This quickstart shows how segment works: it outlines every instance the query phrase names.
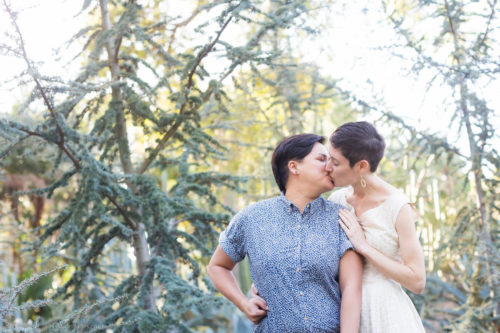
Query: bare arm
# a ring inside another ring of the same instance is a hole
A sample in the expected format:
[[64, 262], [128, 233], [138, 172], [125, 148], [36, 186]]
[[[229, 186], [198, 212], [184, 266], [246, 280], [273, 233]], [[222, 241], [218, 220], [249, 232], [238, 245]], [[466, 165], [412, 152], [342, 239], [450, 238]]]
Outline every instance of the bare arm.
[[248, 299], [239, 288], [232, 273], [232, 271], [236, 264], [232, 261], [222, 249], [218, 246], [213, 255], [207, 268], [207, 272], [215, 287], [227, 298], [233, 303], [256, 325], [261, 319], [267, 315], [267, 306], [264, 301], [264, 304], [257, 298]]
[[340, 330], [343, 333], [351, 332], [356, 333], [358, 332], [360, 323], [361, 301], [362, 283], [362, 261], [360, 256], [352, 250], [348, 250], [341, 259], [339, 265], [339, 281], [341, 293]]
[[408, 203], [402, 207], [396, 220], [396, 230], [398, 235], [399, 241], [400, 252], [402, 263], [398, 262], [387, 257], [369, 245], [364, 236], [363, 231], [356, 218], [353, 214], [344, 210], [339, 213], [342, 221], [340, 224], [353, 244], [357, 252], [376, 267], [384, 275], [396, 281], [408, 289], [417, 294], [422, 292], [425, 286], [425, 265], [423, 252], [418, 239], [414, 224], [415, 214]]

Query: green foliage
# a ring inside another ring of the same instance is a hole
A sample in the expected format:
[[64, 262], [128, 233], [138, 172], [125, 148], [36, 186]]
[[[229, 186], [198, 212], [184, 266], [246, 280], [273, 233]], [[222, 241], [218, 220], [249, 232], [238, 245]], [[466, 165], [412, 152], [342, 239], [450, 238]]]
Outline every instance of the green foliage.
[[[419, 75], [425, 71], [430, 72], [433, 78], [428, 88], [444, 84], [450, 86], [450, 95], [444, 98], [445, 112], [450, 115], [450, 128], [456, 130], [456, 137], [463, 137], [468, 144], [468, 149], [457, 149], [448, 139], [410, 127], [401, 119], [388, 112], [364, 104], [367, 109], [375, 109], [383, 118], [399, 124], [410, 137], [403, 137], [403, 156], [407, 162], [403, 172], [412, 171], [416, 179], [410, 186], [414, 188], [414, 200], [422, 205], [421, 213], [426, 221], [424, 228], [424, 244], [431, 271], [428, 278], [428, 286], [423, 295], [414, 298], [422, 307], [422, 313], [428, 327], [434, 330], [458, 332], [468, 331], [497, 332], [500, 327], [499, 315], [500, 311], [499, 248], [499, 229], [498, 192], [499, 156], [497, 146], [493, 143], [499, 138], [494, 129], [492, 121], [495, 115], [484, 92], [490, 80], [498, 79], [498, 71], [491, 69], [498, 65], [491, 54], [498, 54], [498, 6], [496, 2], [478, 1], [470, 2], [452, 1], [436, 2], [430, 1], [415, 3], [404, 1], [385, 1], [384, 5], [389, 21], [404, 43], [392, 47], [394, 54], [408, 58], [414, 74]], [[440, 26], [442, 30], [421, 29], [425, 26]]]
[[[0, 290], [0, 332], [25, 332], [32, 333], [45, 332], [58, 333], [66, 332], [70, 330], [74, 332], [86, 332], [89, 328], [93, 332], [103, 329], [103, 327], [94, 327], [82, 324], [88, 320], [82, 320], [91, 310], [97, 308], [101, 305], [110, 302], [119, 301], [121, 298], [102, 300], [91, 305], [85, 306], [78, 310], [70, 313], [63, 318], [52, 318], [50, 307], [55, 305], [54, 300], [47, 299], [44, 293], [48, 288], [47, 284], [52, 282], [51, 275], [57, 271], [61, 271], [65, 267], [58, 267], [40, 274], [35, 274], [25, 279], [17, 285]], [[21, 324], [16, 320], [22, 312], [27, 312], [32, 316], [27, 324]], [[39, 321], [40, 317], [44, 318], [45, 322]], [[16, 306], [16, 298], [20, 304]], [[39, 318], [34, 317], [35, 312]], [[74, 321], [78, 323], [75, 327]]]
[[[69, 266], [60, 276], [42, 276], [23, 287], [19, 297], [5, 291], [27, 322], [35, 305], [51, 304], [46, 319], [38, 318], [28, 331], [149, 332], [227, 331], [233, 320], [233, 330], [249, 328], [215, 292], [204, 271], [221, 231], [236, 208], [278, 193], [268, 164], [273, 147], [282, 137], [303, 131], [327, 135], [338, 125], [365, 115], [376, 118], [380, 128], [389, 128], [387, 155], [381, 165], [382, 176], [407, 192], [421, 214], [418, 224], [429, 273], [426, 289], [422, 295], [411, 295], [430, 331], [499, 331], [499, 281], [500, 157], [493, 140], [498, 138], [490, 121], [494, 112], [481, 91], [498, 74], [497, 11], [496, 2], [384, 1], [387, 15], [404, 44], [391, 48], [396, 54], [409, 59], [413, 73], [433, 72], [433, 83], [451, 87], [445, 105], [452, 105], [450, 127], [469, 142], [469, 151], [459, 150], [451, 139], [414, 128], [379, 105], [370, 105], [356, 98], [356, 92], [340, 92], [333, 79], [323, 77], [316, 65], [303, 63], [297, 44], [301, 33], [315, 33], [317, 21], [307, 20], [327, 6], [324, 1], [186, 1], [186, 9], [156, 1], [84, 1], [80, 15], [88, 15], [88, 27], [81, 27], [71, 41], [83, 47], [75, 58], [82, 68], [74, 80], [68, 81], [39, 74], [30, 55], [23, 53], [15, 12], [4, 1], [1, 6], [13, 17], [11, 39], [1, 42], [2, 52], [24, 60], [28, 69], [19, 76], [20, 84], [32, 89], [25, 103], [0, 120], [0, 161], [5, 185], [12, 175], [25, 176], [23, 186], [2, 189], [2, 213], [18, 205], [20, 214], [3, 215], [3, 235], [14, 255], [26, 260], [29, 250], [35, 265], [27, 275], [62, 262]], [[24, 198], [46, 198], [48, 207], [39, 227], [24, 230], [26, 220], [33, 221], [34, 212]], [[245, 292], [250, 283], [246, 265], [241, 264], [239, 280]], [[12, 310], [3, 310], [4, 323], [12, 324]]]
[[[1, 154], [4, 166], [31, 158], [37, 166], [44, 160], [45, 150], [28, 155], [27, 139], [56, 152], [56, 159], [45, 161], [44, 169], [54, 176], [45, 187], [19, 192], [18, 196], [35, 193], [50, 198], [61, 196], [65, 198], [39, 230], [39, 235], [29, 247], [40, 251], [39, 256], [45, 260], [66, 262], [74, 268], [51, 298], [65, 301], [72, 306], [72, 314], [53, 327], [58, 329], [67, 324], [74, 331], [104, 332], [106, 328], [118, 332], [190, 331], [205, 327], [224, 331], [228, 322], [217, 317], [216, 309], [220, 304], [205, 276], [203, 262], [212, 252], [217, 242], [218, 233], [228, 222], [232, 209], [216, 194], [223, 189], [240, 192], [246, 179], [213, 169], [213, 162], [226, 159], [228, 150], [217, 138], [217, 129], [225, 126], [219, 117], [229, 114], [229, 101], [223, 81], [245, 63], [262, 71], [272, 67], [279, 52], [266, 52], [262, 46], [268, 36], [293, 27], [307, 11], [304, 1], [276, 1], [269, 5], [263, 2], [223, 0], [212, 4], [197, 3], [195, 9], [184, 18], [161, 12], [158, 1], [139, 4], [134, 1], [84, 3], [82, 13], [88, 13], [91, 22], [74, 36], [73, 42], [83, 41], [83, 48], [79, 56], [83, 65], [76, 79], [69, 82], [40, 76], [28, 54], [18, 52], [28, 68], [22, 79], [36, 83], [29, 98], [14, 117], [0, 119], [0, 133], [5, 149]], [[13, 29], [12, 49], [24, 47], [14, 10], [5, 1], [2, 8], [11, 15]], [[134, 270], [110, 264], [110, 257], [134, 249]], [[237, 44], [226, 37], [228, 30], [244, 27], [250, 31], [246, 40]], [[212, 68], [209, 61], [215, 52], [222, 61], [223, 67]], [[43, 101], [42, 117], [35, 117], [32, 108], [39, 108], [38, 100]]]

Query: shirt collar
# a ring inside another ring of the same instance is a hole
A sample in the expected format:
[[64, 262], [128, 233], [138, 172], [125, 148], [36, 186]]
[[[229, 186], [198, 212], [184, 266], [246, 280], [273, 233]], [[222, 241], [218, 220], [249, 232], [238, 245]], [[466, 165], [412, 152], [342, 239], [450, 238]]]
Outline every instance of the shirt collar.
[[[323, 203], [325, 199], [320, 195], [315, 199], [307, 204], [305, 208], [303, 213], [313, 213], [322, 207]], [[283, 202], [287, 208], [288, 212], [292, 212], [293, 210], [297, 210], [298, 212], [298, 207], [293, 203], [285, 196], [284, 192], [282, 192], [279, 198], [279, 200]]]

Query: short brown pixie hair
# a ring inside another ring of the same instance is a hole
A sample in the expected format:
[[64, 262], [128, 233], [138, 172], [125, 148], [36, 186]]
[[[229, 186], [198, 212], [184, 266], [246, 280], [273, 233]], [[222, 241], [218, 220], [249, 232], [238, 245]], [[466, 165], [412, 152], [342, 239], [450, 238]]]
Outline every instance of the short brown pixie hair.
[[349, 161], [351, 168], [358, 162], [362, 160], [368, 161], [370, 165], [370, 171], [375, 172], [384, 154], [385, 146], [385, 142], [382, 136], [377, 131], [373, 125], [365, 121], [360, 121], [358, 122], [349, 122], [342, 125], [335, 130], [330, 137], [330, 142], [335, 149], [339, 149], [344, 157], [346, 157]]

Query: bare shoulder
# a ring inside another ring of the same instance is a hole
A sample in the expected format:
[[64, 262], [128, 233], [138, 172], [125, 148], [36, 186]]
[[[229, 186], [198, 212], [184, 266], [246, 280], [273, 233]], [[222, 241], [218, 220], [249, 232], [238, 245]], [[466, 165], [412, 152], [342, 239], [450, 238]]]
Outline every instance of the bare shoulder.
[[410, 231], [415, 229], [415, 224], [417, 221], [418, 215], [412, 204], [408, 202], [402, 206], [399, 211], [396, 218], [396, 230], [400, 231], [405, 230]]
[[343, 205], [345, 201], [345, 199], [347, 192], [348, 187], [344, 187], [333, 191], [329, 196], [328, 199], [329, 201], [337, 203]]
[[325, 205], [327, 210], [334, 212], [338, 212], [339, 209], [341, 209], [345, 208], [339, 201], [335, 200], [331, 200], [329, 196], [328, 200], [325, 200]]
[[400, 195], [404, 195], [404, 193], [398, 188], [391, 184], [384, 181], [384, 189], [387, 195], [390, 196]]

